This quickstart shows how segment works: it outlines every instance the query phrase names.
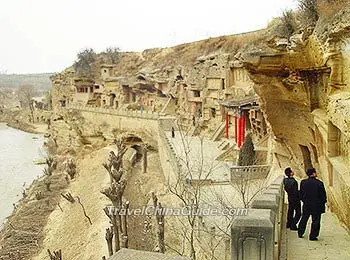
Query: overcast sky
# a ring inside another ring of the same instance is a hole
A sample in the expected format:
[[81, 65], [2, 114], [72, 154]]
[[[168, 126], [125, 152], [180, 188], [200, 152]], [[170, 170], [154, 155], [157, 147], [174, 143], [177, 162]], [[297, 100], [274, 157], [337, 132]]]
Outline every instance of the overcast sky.
[[259, 29], [265, 27], [272, 17], [279, 16], [285, 8], [295, 8], [296, 0], [167, 0], [0, 0], [0, 72], [15, 73], [25, 73], [58, 72], [69, 66], [74, 62], [77, 52], [87, 47], [93, 48], [98, 53], [111, 46], [119, 47], [124, 51], [138, 51], [149, 48], [158, 47], [165, 47], [207, 38], [244, 32]]

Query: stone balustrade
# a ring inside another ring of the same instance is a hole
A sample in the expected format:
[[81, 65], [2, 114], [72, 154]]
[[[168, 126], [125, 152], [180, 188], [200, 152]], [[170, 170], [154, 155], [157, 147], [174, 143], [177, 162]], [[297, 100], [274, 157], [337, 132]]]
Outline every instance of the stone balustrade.
[[169, 121], [160, 119], [158, 122], [159, 126], [158, 128], [159, 132], [159, 137], [166, 151], [173, 173], [174, 174], [169, 174], [169, 179], [174, 179], [175, 182], [178, 176], [182, 171], [182, 167], [180, 158], [177, 155], [165, 131], [169, 128]]
[[278, 178], [263, 191], [254, 201], [246, 216], [237, 216], [231, 227], [231, 260], [275, 260], [280, 259], [281, 253], [281, 245], [282, 238], [284, 207], [284, 191], [282, 186], [283, 176]]
[[271, 167], [270, 165], [254, 165], [250, 166], [231, 166], [230, 168], [231, 178], [231, 182], [235, 181], [237, 178], [241, 178], [245, 176], [249, 177], [249, 179], [266, 179]]
[[160, 113], [158, 112], [135, 110], [122, 109], [118, 109], [99, 107], [94, 106], [90, 105], [70, 104], [65, 108], [69, 109], [73, 109], [92, 112], [99, 113], [115, 115], [136, 118], [140, 118], [145, 119], [156, 120], [160, 117]]

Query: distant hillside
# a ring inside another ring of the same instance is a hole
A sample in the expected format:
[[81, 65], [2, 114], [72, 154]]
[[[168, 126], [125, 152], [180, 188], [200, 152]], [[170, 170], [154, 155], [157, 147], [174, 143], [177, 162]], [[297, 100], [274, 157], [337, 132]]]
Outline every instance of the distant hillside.
[[33, 85], [36, 89], [40, 91], [44, 91], [48, 90], [51, 86], [50, 76], [54, 75], [52, 74], [54, 73], [44, 73], [42, 74], [0, 74], [0, 88], [16, 88], [22, 85]]

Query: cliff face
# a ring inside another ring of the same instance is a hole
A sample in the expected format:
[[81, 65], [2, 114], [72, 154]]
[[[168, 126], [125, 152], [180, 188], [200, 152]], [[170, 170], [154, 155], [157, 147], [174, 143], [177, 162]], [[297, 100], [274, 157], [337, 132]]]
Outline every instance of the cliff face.
[[[273, 162], [282, 168], [291, 166], [300, 177], [304, 177], [306, 168], [315, 167], [327, 187], [331, 207], [346, 224], [350, 228], [350, 221], [347, 217], [350, 213], [350, 116], [350, 9], [346, 8], [333, 15], [320, 18], [312, 34], [308, 36], [304, 33], [294, 35], [289, 39], [275, 38], [271, 29], [235, 36], [225, 36], [177, 46], [170, 48], [145, 50], [141, 53], [123, 53], [117, 64], [104, 64], [102, 55], [94, 65], [94, 73], [88, 77], [80, 77], [71, 68], [53, 77], [53, 101], [57, 115], [62, 114], [61, 108], [65, 106], [93, 106], [119, 110], [130, 109], [168, 114], [182, 119], [185, 125], [199, 129], [202, 134], [210, 135], [217, 134], [226, 117], [235, 115], [224, 109], [223, 102], [242, 99], [259, 95], [259, 109], [263, 114], [263, 133], [268, 133], [271, 145], [267, 147], [273, 156]], [[252, 118], [250, 113], [247, 117], [249, 126], [255, 135], [254, 139], [257, 145], [261, 145], [254, 124], [256, 118]], [[230, 118], [228, 133], [230, 138], [234, 132]]]
[[350, 51], [349, 39], [350, 25], [349, 19], [350, 15], [349, 9], [345, 9], [331, 17], [320, 18], [312, 35], [299, 43], [299, 47], [288, 45], [284, 51], [278, 54], [268, 53], [261, 55], [247, 55], [245, 62], [255, 84], [254, 88], [262, 100], [261, 106], [267, 120], [270, 124], [275, 140], [274, 151], [277, 162], [283, 167], [291, 165], [301, 177], [305, 176], [304, 169], [314, 166], [327, 187], [329, 200], [329, 205], [345, 223], [350, 228], [350, 223], [347, 217], [350, 212], [350, 158], [349, 153], [350, 135], [349, 131], [350, 93], [349, 79]]

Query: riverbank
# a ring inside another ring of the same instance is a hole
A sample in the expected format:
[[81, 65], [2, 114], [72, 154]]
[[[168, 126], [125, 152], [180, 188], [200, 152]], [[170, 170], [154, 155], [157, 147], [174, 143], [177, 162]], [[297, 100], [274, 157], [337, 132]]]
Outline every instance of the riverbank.
[[48, 125], [45, 123], [29, 123], [23, 120], [27, 118], [27, 111], [23, 110], [13, 110], [15, 111], [7, 110], [3, 110], [0, 114], [0, 123], [4, 123], [8, 126], [25, 132], [37, 134], [46, 134], [48, 131]]
[[[77, 260], [100, 259], [104, 256], [108, 256], [108, 251], [105, 239], [105, 231], [110, 225], [108, 217], [104, 213], [103, 208], [112, 202], [100, 191], [109, 186], [110, 179], [108, 174], [102, 165], [108, 158], [110, 151], [117, 152], [116, 145], [107, 145], [98, 149], [92, 149], [90, 153], [85, 153], [83, 156], [79, 156], [77, 163], [79, 171], [76, 179], [67, 187], [66, 192], [70, 192], [74, 197], [79, 196], [87, 214], [90, 217], [92, 224], [85, 218], [80, 205], [76, 203], [72, 204], [62, 198], [60, 204], [63, 211], [57, 207], [51, 214], [48, 222], [44, 230], [45, 236], [41, 250], [32, 260], [47, 260], [47, 249], [54, 250], [62, 250], [63, 259]], [[149, 151], [148, 158], [149, 166], [148, 164], [149, 173], [143, 173], [141, 165], [137, 165], [130, 171], [126, 177], [128, 181], [124, 194], [126, 200], [130, 201], [131, 208], [140, 208], [148, 204], [151, 197], [150, 191], [154, 191], [158, 194], [164, 190], [164, 179], [163, 174], [159, 166], [159, 154], [155, 151]], [[155, 248], [155, 233], [151, 230], [145, 230], [145, 223], [153, 225], [153, 219], [148, 216], [129, 216], [128, 221], [129, 247], [135, 249], [151, 251]], [[129, 158], [126, 157], [124, 162], [127, 166]]]
[[[52, 211], [58, 206], [61, 191], [67, 187], [67, 182], [63, 173], [57, 173], [54, 175], [49, 177], [45, 176], [39, 179], [34, 181], [30, 187], [26, 192], [27, 193], [26, 197], [22, 198], [16, 207], [12, 215], [9, 217], [4, 229], [0, 231], [0, 258], [8, 260], [21, 256], [17, 259], [28, 259], [40, 249], [44, 238], [44, 228]], [[47, 182], [51, 183], [49, 191], [47, 188]]]
[[[0, 176], [1, 212], [0, 216], [1, 224], [7, 216], [7, 222], [1, 226], [0, 237], [0, 259], [18, 259], [11, 255], [11, 253], [18, 254], [17, 251], [21, 254], [21, 259], [28, 259], [27, 257], [36, 247], [41, 238], [42, 234], [40, 227], [45, 225], [45, 218], [50, 212], [52, 206], [53, 198], [57, 196], [62, 181], [57, 181], [63, 177], [58, 176], [42, 177], [43, 166], [33, 164], [34, 160], [42, 157], [41, 150], [44, 143], [44, 139], [42, 135], [37, 135], [13, 129], [2, 123], [0, 126], [0, 138], [1, 142], [0, 151], [1, 156], [0, 163]], [[51, 182], [50, 189], [47, 189], [47, 182]]]
[[[62, 249], [63, 258], [72, 260], [89, 259], [99, 259], [104, 255], [108, 255], [105, 238], [105, 229], [110, 226], [109, 221], [102, 209], [110, 202], [100, 191], [108, 186], [109, 177], [102, 165], [108, 158], [109, 151], [116, 149], [102, 137], [98, 139], [94, 138], [87, 145], [81, 144], [77, 146], [73, 145], [61, 150], [63, 151], [70, 150], [57, 155], [59, 169], [51, 176], [45, 176], [35, 181], [27, 192], [28, 196], [22, 199], [4, 229], [0, 234], [0, 255], [4, 260], [15, 259], [8, 254], [20, 252], [22, 259], [44, 260], [48, 258], [47, 250], [57, 250]], [[159, 166], [159, 155], [157, 151], [149, 151], [148, 157], [149, 161], [149, 174], [143, 173], [139, 164], [128, 178], [128, 183], [125, 193], [126, 200], [130, 200], [132, 207], [140, 207], [146, 205], [151, 198], [149, 193], [152, 189], [158, 194], [164, 192], [164, 178], [163, 173]], [[146, 216], [137, 218], [131, 217], [129, 221], [129, 246], [132, 248], [153, 251], [155, 244], [155, 233], [145, 229], [145, 223], [151, 224], [153, 220]], [[77, 162], [78, 174], [74, 180], [67, 182], [64, 162], [73, 156]], [[62, 198], [61, 193], [68, 193], [79, 197], [85, 208], [87, 215], [92, 219], [92, 226], [86, 219], [79, 204], [75, 203], [72, 204]], [[59, 133], [63, 138], [68, 128], [61, 126]], [[46, 184], [52, 182], [48, 191]], [[36, 198], [38, 193], [42, 195], [41, 199]]]
[[[34, 181], [26, 191], [26, 196], [19, 201], [15, 209], [2, 230], [0, 232], [0, 259], [5, 260], [16, 259], [20, 254], [20, 259], [31, 259], [40, 252], [43, 252], [43, 259], [47, 259], [47, 249], [43, 243], [44, 239], [48, 238], [48, 231], [57, 227], [59, 232], [58, 236], [64, 237], [64, 229], [72, 230], [74, 234], [80, 231], [74, 229], [70, 224], [70, 220], [76, 218], [81, 221], [82, 212], [78, 203], [72, 207], [78, 211], [75, 213], [70, 211], [71, 204], [61, 198], [61, 193], [71, 192], [71, 189], [77, 185], [83, 190], [90, 194], [90, 190], [86, 189], [86, 185], [82, 185], [78, 181], [80, 172], [78, 167], [78, 176], [73, 180], [67, 179], [65, 164], [68, 158], [73, 158], [72, 155], [56, 155], [55, 159], [57, 162], [57, 170], [50, 176], [45, 175]], [[107, 144], [101, 141], [101, 142], [91, 146], [87, 149], [80, 147], [76, 149], [74, 158], [78, 163], [85, 158], [85, 163], [89, 166], [91, 166], [91, 153], [99, 150]], [[64, 216], [65, 221], [58, 223], [52, 221], [55, 214]], [[88, 174], [91, 174], [91, 168], [82, 170]], [[93, 196], [92, 201], [92, 205], [96, 205], [96, 201]], [[55, 245], [49, 248], [56, 251]], [[107, 175], [101, 172], [101, 176], [107, 176]], [[94, 177], [98, 178], [100, 174], [98, 174]], [[84, 203], [85, 198], [81, 200]], [[101, 197], [103, 195], [98, 192]], [[56, 244], [54, 237], [54, 244]]]

